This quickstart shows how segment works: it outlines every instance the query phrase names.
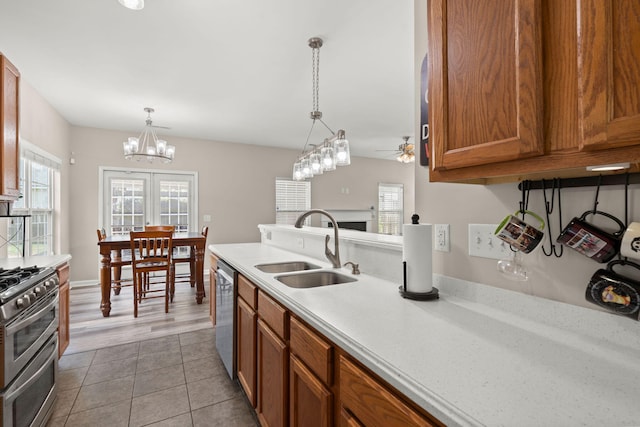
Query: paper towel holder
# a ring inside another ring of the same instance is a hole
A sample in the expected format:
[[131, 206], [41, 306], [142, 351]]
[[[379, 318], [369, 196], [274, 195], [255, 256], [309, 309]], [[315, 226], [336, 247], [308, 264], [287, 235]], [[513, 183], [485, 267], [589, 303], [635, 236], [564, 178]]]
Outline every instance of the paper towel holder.
[[400, 294], [403, 298], [408, 299], [422, 301], [434, 300], [439, 299], [439, 292], [436, 287], [432, 287], [432, 290], [428, 292], [411, 292], [406, 289], [406, 261], [403, 261], [403, 285], [399, 287]]
[[[432, 290], [428, 292], [412, 292], [407, 290], [407, 265], [406, 261], [403, 261], [403, 285], [399, 287], [400, 294], [403, 298], [422, 301], [439, 299], [439, 292], [436, 287], [432, 287]], [[419, 224], [419, 216], [415, 214], [411, 216], [412, 224]]]

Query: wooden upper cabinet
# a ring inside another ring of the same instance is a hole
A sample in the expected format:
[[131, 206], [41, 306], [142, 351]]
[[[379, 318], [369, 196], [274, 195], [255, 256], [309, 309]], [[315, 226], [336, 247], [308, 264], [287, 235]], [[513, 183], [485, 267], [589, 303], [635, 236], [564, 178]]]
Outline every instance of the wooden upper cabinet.
[[579, 66], [579, 94], [581, 117], [582, 150], [598, 150], [640, 144], [640, 2], [634, 1], [599, 0], [580, 0], [578, 8], [580, 21], [578, 39], [580, 59]]
[[14, 200], [18, 198], [19, 194], [19, 98], [20, 74], [16, 67], [0, 53], [0, 200]]
[[432, 148], [431, 168], [436, 171], [460, 168], [538, 156], [544, 154], [543, 117], [541, 0], [523, 0], [516, 2], [509, 0], [430, 0], [428, 8], [429, 50], [429, 117]]

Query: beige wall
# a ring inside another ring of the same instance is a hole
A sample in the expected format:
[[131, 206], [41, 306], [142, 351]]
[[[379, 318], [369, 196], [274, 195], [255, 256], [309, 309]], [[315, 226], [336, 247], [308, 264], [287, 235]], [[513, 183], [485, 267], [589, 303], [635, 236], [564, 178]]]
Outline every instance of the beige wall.
[[[589, 279], [602, 265], [588, 259], [566, 247], [562, 258], [546, 257], [539, 248], [524, 257], [524, 263], [531, 272], [531, 279], [526, 282], [514, 282], [503, 278], [496, 268], [496, 260], [468, 256], [468, 223], [496, 224], [507, 214], [516, 211], [521, 196], [516, 183], [486, 186], [460, 184], [428, 183], [428, 167], [417, 167], [415, 177], [416, 184], [415, 195], [416, 210], [426, 218], [427, 222], [451, 224], [451, 253], [433, 252], [433, 272], [454, 277], [483, 283], [555, 300], [591, 308], [597, 307], [585, 301], [585, 290]], [[582, 188], [562, 190], [562, 222], [565, 226], [572, 218], [593, 207], [595, 188]], [[426, 51], [426, 0], [415, 0], [416, 54], [416, 81], [419, 85], [421, 61]], [[601, 190], [599, 208], [615, 215], [624, 220], [624, 192], [621, 186], [605, 187]], [[632, 186], [630, 193], [630, 220], [640, 220], [640, 202], [637, 186]], [[530, 209], [544, 216], [544, 201], [541, 191], [533, 191], [530, 196]], [[560, 231], [558, 218], [554, 212], [551, 222], [554, 241]], [[416, 123], [419, 124], [419, 94], [416, 90]], [[601, 222], [602, 226], [609, 226], [607, 222]]]
[[69, 253], [70, 218], [69, 214], [71, 199], [69, 189], [69, 167], [68, 156], [70, 149], [70, 125], [48, 102], [44, 100], [36, 90], [30, 86], [26, 80], [22, 77], [20, 88], [21, 92], [20, 107], [20, 138], [33, 144], [62, 160], [60, 176], [60, 198], [56, 200], [55, 213], [57, 218], [55, 234], [57, 238], [54, 244], [56, 253]]

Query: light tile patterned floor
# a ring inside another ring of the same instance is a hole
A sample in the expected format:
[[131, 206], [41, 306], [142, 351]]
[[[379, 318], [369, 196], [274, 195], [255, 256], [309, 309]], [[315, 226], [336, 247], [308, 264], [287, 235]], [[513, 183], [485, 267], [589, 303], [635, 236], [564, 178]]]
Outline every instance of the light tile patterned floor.
[[94, 427], [141, 426], [195, 426], [254, 427], [258, 424], [237, 383], [230, 380], [215, 349], [215, 333], [213, 328], [204, 329], [66, 355], [60, 359], [59, 392], [54, 411], [47, 427], [68, 426], [90, 426]]

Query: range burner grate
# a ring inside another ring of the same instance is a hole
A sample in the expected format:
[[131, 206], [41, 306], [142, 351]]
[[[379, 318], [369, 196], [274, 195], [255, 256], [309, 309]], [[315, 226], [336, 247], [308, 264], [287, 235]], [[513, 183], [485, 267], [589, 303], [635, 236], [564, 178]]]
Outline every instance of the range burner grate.
[[6, 269], [0, 268], [0, 291], [2, 291], [18, 284], [22, 281], [40, 272], [42, 268], [35, 266], [29, 267], [18, 267], [11, 269]]

